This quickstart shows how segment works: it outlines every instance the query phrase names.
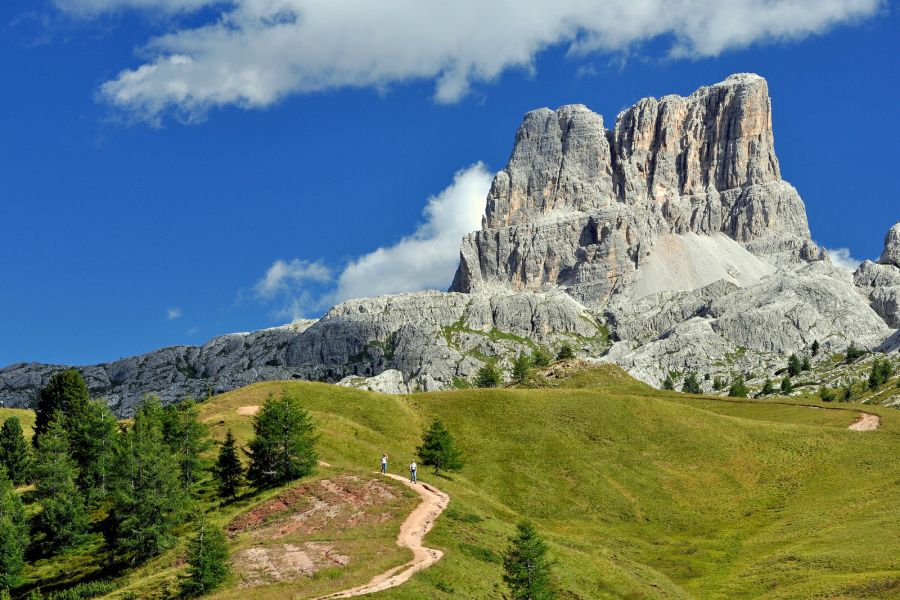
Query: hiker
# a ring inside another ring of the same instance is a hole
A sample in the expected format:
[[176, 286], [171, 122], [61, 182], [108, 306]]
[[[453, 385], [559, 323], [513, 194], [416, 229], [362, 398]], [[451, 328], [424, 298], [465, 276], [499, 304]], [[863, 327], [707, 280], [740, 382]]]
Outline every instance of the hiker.
[[410, 474], [410, 479], [411, 483], [417, 483], [417, 465], [414, 460], [409, 464]]
[[388, 458], [386, 454], [383, 454], [381, 458], [381, 474], [387, 474]]

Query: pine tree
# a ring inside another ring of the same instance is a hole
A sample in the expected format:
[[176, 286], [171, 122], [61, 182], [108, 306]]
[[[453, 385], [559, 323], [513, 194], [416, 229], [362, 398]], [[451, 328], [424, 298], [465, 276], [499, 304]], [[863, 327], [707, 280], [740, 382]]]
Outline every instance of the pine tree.
[[493, 388], [497, 387], [501, 384], [502, 378], [500, 371], [497, 368], [492, 362], [486, 362], [479, 370], [476, 376], [475, 386], [481, 388]]
[[90, 399], [89, 392], [82, 376], [77, 370], [70, 369], [54, 374], [51, 378], [47, 386], [41, 390], [36, 408], [33, 443], [36, 448], [40, 437], [49, 427], [57, 412], [65, 416], [80, 412]]
[[79, 492], [76, 483], [78, 471], [75, 461], [71, 458], [69, 442], [60, 419], [51, 421], [41, 436], [36, 454], [34, 468], [35, 496], [42, 507], [36, 518], [36, 530], [43, 534], [43, 546], [48, 550], [57, 550], [73, 546], [81, 541], [89, 523], [82, 495]]
[[423, 436], [422, 446], [417, 447], [417, 456], [423, 465], [434, 467], [434, 473], [438, 474], [440, 470], [455, 472], [460, 470], [464, 464], [460, 451], [455, 446], [453, 438], [449, 431], [439, 419], [434, 419], [431, 425]]
[[199, 412], [196, 403], [189, 398], [176, 405], [169, 405], [164, 408], [162, 415], [163, 439], [177, 458], [182, 485], [188, 492], [198, 480], [205, 466], [202, 455], [211, 445], [207, 426], [199, 421]]
[[794, 389], [793, 384], [789, 376], [785, 376], [782, 380], [780, 385], [780, 389], [782, 393], [786, 395], [791, 393]]
[[503, 580], [509, 589], [511, 600], [554, 600], [557, 596], [553, 583], [552, 570], [552, 563], [547, 557], [548, 546], [530, 522], [522, 522], [517, 527], [517, 533], [510, 541], [510, 545], [503, 558], [504, 575]]
[[701, 385], [697, 377], [696, 373], [690, 371], [685, 377], [682, 389], [684, 393], [698, 394], [702, 393]]
[[802, 369], [802, 364], [800, 360], [796, 354], [791, 354], [788, 360], [787, 372], [790, 377], [793, 377], [799, 375]]
[[521, 383], [525, 380], [528, 371], [531, 366], [531, 359], [524, 352], [520, 352], [516, 359], [514, 360], [512, 373], [514, 381]]
[[746, 398], [749, 392], [744, 380], [743, 376], [738, 376], [733, 379], [729, 389], [728, 397], [741, 397]]
[[889, 360], [885, 359], [884, 360], [876, 359], [872, 365], [870, 374], [868, 384], [870, 390], [876, 390], [888, 382], [893, 374], [893, 369]]
[[213, 472], [218, 485], [218, 492], [221, 498], [236, 499], [238, 489], [244, 484], [244, 470], [237, 452], [236, 441], [230, 429], [226, 433], [225, 439], [219, 450], [217, 461]]
[[0, 469], [5, 468], [6, 474], [15, 486], [22, 485], [28, 481], [31, 464], [31, 455], [28, 444], [25, 439], [19, 419], [13, 416], [6, 419], [0, 429]]
[[766, 378], [766, 379], [760, 392], [760, 395], [764, 396], [773, 394], [775, 390], [774, 389], [773, 383], [770, 378]]
[[95, 502], [105, 497], [107, 493], [107, 482], [111, 466], [116, 438], [117, 420], [104, 401], [95, 400], [77, 404], [76, 410], [71, 410], [64, 418], [63, 423], [70, 443], [71, 453], [79, 470], [77, 484], [88, 502]]
[[574, 358], [574, 351], [570, 344], [564, 343], [561, 347], [557, 355], [557, 360], [565, 360], [569, 359]]
[[104, 524], [104, 532], [111, 555], [117, 556], [134, 565], [160, 553], [173, 543], [172, 528], [182, 521], [188, 500], [180, 481], [177, 459], [163, 440], [162, 427], [162, 411], [158, 399], [149, 396], [138, 407], [131, 428], [122, 432], [117, 446], [109, 516]]
[[810, 371], [811, 369], [811, 362], [809, 356], [804, 356], [801, 363], [801, 370], [804, 371]]
[[814, 341], [811, 346], [811, 353], [813, 357], [817, 356], [819, 352], [820, 348], [820, 345], [818, 340], [814, 340]]
[[713, 388], [715, 391], [719, 391], [725, 388], [726, 384], [725, 380], [717, 375], [713, 381]]
[[20, 581], [20, 576], [25, 564], [25, 552], [28, 545], [28, 525], [22, 502], [2, 467], [0, 467], [0, 591], [15, 587]]
[[846, 351], [846, 357], [845, 359], [847, 363], [851, 363], [855, 361], [865, 354], [865, 351], [859, 348], [855, 344], [852, 340]]
[[273, 394], [269, 395], [262, 408], [255, 416], [253, 424], [255, 436], [249, 445], [250, 464], [248, 470], [248, 478], [256, 488], [270, 487], [306, 476], [313, 472], [318, 457], [314, 449], [317, 438], [314, 425], [308, 412], [304, 410], [296, 396], [284, 390], [280, 398], [276, 399]]
[[671, 373], [668, 373], [662, 384], [662, 390], [674, 390], [674, 381]]
[[545, 367], [549, 365], [551, 361], [551, 356], [544, 347], [538, 347], [533, 351], [532, 356], [532, 363], [537, 367]]
[[181, 583], [181, 594], [185, 597], [195, 597], [207, 594], [219, 586], [229, 573], [228, 559], [229, 555], [226, 538], [221, 529], [209, 525], [201, 517], [195, 524], [195, 534], [189, 545], [187, 560], [189, 566], [188, 575]]

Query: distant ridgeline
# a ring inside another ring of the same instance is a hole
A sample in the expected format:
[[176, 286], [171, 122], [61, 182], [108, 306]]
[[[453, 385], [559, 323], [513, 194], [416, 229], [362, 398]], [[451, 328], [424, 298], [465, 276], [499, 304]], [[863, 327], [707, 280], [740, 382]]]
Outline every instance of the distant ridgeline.
[[[519, 128], [508, 164], [495, 178], [487, 199], [482, 228], [463, 239], [459, 267], [449, 292], [420, 292], [348, 301], [331, 309], [323, 318], [255, 332], [225, 335], [199, 347], [177, 346], [105, 364], [80, 367], [93, 395], [106, 397], [119, 415], [127, 415], [144, 393], [157, 393], [165, 402], [222, 392], [258, 381], [291, 378], [337, 382], [391, 392], [440, 389], [468, 385], [486, 362], [496, 363], [507, 375], [518, 353], [571, 346], [579, 357], [616, 362], [636, 377], [658, 387], [672, 373], [702, 373], [701, 388], [711, 392], [714, 379], [744, 374], [750, 381], [782, 368], [789, 353], [805, 353], [817, 341], [817, 361], [854, 343], [868, 350], [893, 351], [900, 347], [900, 222], [889, 231], [879, 263], [865, 261], [855, 273], [835, 267], [811, 238], [804, 205], [796, 190], [781, 178], [775, 150], [767, 83], [757, 75], [739, 74], [683, 97], [647, 98], [618, 115], [613, 130], [605, 129], [602, 117], [580, 104], [529, 112]], [[51, 375], [64, 365], [17, 364], [0, 370], [0, 399], [8, 406], [30, 406]]]

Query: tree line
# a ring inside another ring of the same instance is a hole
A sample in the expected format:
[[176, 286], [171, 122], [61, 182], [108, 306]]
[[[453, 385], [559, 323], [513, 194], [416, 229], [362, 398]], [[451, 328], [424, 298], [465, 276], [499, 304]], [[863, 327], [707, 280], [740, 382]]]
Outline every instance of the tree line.
[[[190, 399], [164, 407], [156, 397], [148, 396], [137, 406], [131, 423], [120, 423], [102, 400], [91, 400], [83, 378], [76, 369], [56, 373], [38, 397], [31, 445], [27, 442], [19, 419], [8, 417], [0, 429], [0, 595], [20, 586], [27, 556], [50, 557], [84, 543], [91, 531], [101, 531], [110, 568], [133, 567], [174, 546], [174, 528], [190, 521], [194, 530], [188, 553], [188, 573], [181, 585], [180, 594], [185, 597], [200, 595], [216, 587], [227, 576], [227, 546], [223, 531], [206, 523], [198, 494], [202, 481], [212, 478], [222, 501], [235, 500], [246, 485], [260, 491], [311, 474], [317, 462], [315, 425], [297, 396], [286, 391], [278, 398], [271, 394], [253, 420], [254, 436], [246, 449], [240, 449], [229, 429], [213, 463], [207, 457], [213, 445], [208, 428], [200, 419], [198, 405]], [[16, 486], [34, 485], [28, 495], [38, 507], [29, 518]], [[241, 452], [246, 454], [248, 466], [241, 459]]]

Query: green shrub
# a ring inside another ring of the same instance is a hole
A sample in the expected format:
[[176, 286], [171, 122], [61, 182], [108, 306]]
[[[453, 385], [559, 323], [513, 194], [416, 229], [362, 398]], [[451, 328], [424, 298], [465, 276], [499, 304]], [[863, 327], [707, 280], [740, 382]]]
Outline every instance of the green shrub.
[[743, 376], [739, 376], [734, 378], [729, 388], [728, 397], [736, 397], [747, 398], [749, 391], [745, 383]]
[[685, 376], [683, 385], [681, 390], [685, 393], [697, 394], [701, 394], [702, 390], [698, 379], [696, 373], [690, 372]]
[[855, 345], [855, 342], [851, 342], [846, 351], [846, 362], [851, 363], [863, 356], [866, 352]]
[[818, 392], [819, 398], [824, 402], [831, 402], [836, 399], [834, 390], [824, 386], [821, 386]]
[[574, 358], [574, 351], [572, 347], [568, 343], [564, 343], [561, 347], [557, 355], [557, 360], [565, 360], [569, 359]]
[[502, 381], [501, 373], [493, 363], [489, 362], [481, 367], [476, 375], [475, 386], [481, 388], [494, 388], [499, 386]]
[[531, 361], [534, 366], [539, 367], [545, 367], [549, 365], [551, 361], [551, 356], [547, 350], [543, 347], [539, 347], [534, 350], [531, 356]]

